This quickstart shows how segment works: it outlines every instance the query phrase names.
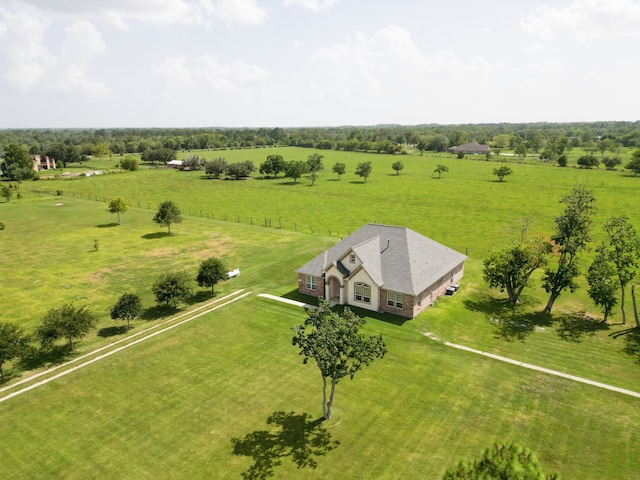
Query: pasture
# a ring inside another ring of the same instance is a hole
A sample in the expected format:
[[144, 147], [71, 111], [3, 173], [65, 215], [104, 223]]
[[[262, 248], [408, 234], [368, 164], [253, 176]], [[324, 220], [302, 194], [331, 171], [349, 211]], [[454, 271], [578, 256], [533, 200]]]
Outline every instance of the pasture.
[[[578, 183], [592, 189], [600, 207], [593, 237], [603, 239], [599, 226], [611, 214], [626, 214], [640, 227], [636, 179], [620, 172], [511, 164], [515, 174], [498, 184], [491, 172], [497, 163], [449, 157], [392, 156], [323, 152], [325, 170], [312, 188], [306, 178], [293, 185], [288, 179], [206, 180], [201, 173], [155, 170], [24, 184], [25, 199], [0, 205], [1, 239], [5, 255], [0, 268], [2, 318], [34, 329], [48, 308], [67, 302], [92, 305], [100, 320], [98, 331], [80, 342], [78, 356], [125, 336], [108, 317], [108, 309], [124, 290], [141, 294], [147, 311], [134, 325], [133, 333], [171, 317], [173, 311], [154, 307], [149, 287], [160, 272], [177, 269], [196, 273], [199, 261], [214, 254], [242, 271], [241, 276], [216, 287], [216, 298], [242, 287], [253, 293], [246, 298], [41, 387], [0, 404], [0, 434], [8, 452], [0, 467], [1, 478], [151, 478], [239, 478], [253, 466], [254, 478], [267, 478], [271, 461], [273, 478], [436, 478], [457, 459], [474, 457], [494, 440], [519, 442], [535, 451], [547, 471], [556, 471], [566, 478], [637, 478], [640, 462], [634, 452], [640, 425], [639, 400], [450, 349], [423, 336], [432, 331], [446, 340], [637, 391], [640, 337], [619, 324], [604, 326], [581, 315], [585, 310], [598, 317], [584, 289], [561, 296], [551, 317], [538, 314], [547, 298], [536, 275], [517, 310], [506, 305], [500, 292], [488, 290], [481, 279], [482, 258], [492, 247], [504, 245], [523, 217], [534, 219], [534, 229], [550, 233], [560, 197]], [[301, 309], [255, 297], [260, 292], [296, 297], [295, 268], [366, 221], [404, 225], [470, 255], [460, 294], [442, 300], [410, 322], [393, 316], [368, 315], [367, 332], [382, 334], [390, 349], [386, 358], [338, 385], [334, 418], [320, 424], [321, 380], [314, 365], [304, 365], [291, 343], [291, 327], [305, 318]], [[286, 160], [305, 159], [313, 151], [289, 148], [206, 152], [205, 157], [224, 156], [229, 161], [254, 160], [257, 167], [270, 153], [281, 153]], [[169, 236], [151, 221], [157, 202], [173, 199], [187, 215]], [[120, 194], [133, 204], [118, 227], [102, 200]], [[11, 365], [12, 383], [62, 359], [56, 356], [34, 364]], [[365, 185], [352, 173], [357, 162], [372, 160], [375, 168]], [[337, 160], [348, 165], [340, 182], [329, 170]], [[187, 309], [210, 298], [208, 289], [201, 289]], [[441, 162], [451, 170], [438, 180], [431, 173]], [[398, 177], [390, 166], [399, 157], [406, 165]], [[64, 196], [34, 194], [34, 190], [63, 190]], [[272, 227], [260, 226], [269, 217]]]

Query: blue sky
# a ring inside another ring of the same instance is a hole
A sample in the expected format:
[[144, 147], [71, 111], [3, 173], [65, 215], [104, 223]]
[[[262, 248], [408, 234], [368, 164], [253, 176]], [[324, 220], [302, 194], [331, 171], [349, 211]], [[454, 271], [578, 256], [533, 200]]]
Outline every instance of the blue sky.
[[640, 120], [640, 0], [566, 0], [562, 1], [504, 0], [420, 0], [0, 0], [0, 128], [181, 127], [274, 127], [397, 124], [626, 120]]

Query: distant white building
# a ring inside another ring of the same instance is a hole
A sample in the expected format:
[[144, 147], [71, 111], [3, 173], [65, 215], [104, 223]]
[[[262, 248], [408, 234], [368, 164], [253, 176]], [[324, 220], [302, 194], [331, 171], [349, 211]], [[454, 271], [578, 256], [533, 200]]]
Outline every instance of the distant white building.
[[179, 169], [183, 168], [183, 161], [179, 160], [172, 160], [168, 162], [167, 161], [166, 166], [169, 168]]

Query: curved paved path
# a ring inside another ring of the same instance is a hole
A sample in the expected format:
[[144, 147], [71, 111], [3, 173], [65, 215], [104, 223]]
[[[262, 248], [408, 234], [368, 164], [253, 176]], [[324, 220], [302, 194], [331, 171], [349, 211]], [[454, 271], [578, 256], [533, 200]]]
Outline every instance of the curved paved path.
[[[447, 346], [472, 353], [484, 356], [507, 363], [571, 380], [582, 383], [635, 397], [640, 399], [640, 393], [595, 381], [569, 374], [526, 363], [468, 347], [444, 341], [432, 333], [428, 332], [423, 334], [431, 339], [442, 343]], [[317, 308], [313, 306], [305, 303], [284, 298], [268, 294], [260, 294], [257, 296], [305, 308]]]
[[461, 345], [442, 340], [433, 333], [427, 332], [423, 334], [431, 339], [442, 343], [447, 346], [480, 355], [511, 364], [522, 367], [575, 381], [631, 396], [640, 398], [640, 393], [591, 380], [585, 378], [538, 366], [515, 360], [487, 352], [482, 351]]

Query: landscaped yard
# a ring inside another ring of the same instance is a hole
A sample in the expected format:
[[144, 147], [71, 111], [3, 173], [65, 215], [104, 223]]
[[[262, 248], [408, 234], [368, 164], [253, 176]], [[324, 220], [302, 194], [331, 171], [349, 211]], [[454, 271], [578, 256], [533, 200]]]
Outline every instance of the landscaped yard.
[[[583, 288], [574, 294], [562, 294], [551, 317], [539, 314], [547, 298], [537, 274], [515, 311], [504, 303], [504, 294], [487, 289], [482, 279], [482, 257], [492, 248], [508, 242], [507, 227], [516, 228], [522, 216], [535, 219], [534, 229], [550, 234], [554, 216], [561, 212], [558, 200], [578, 182], [593, 190], [600, 208], [593, 237], [604, 238], [599, 226], [609, 215], [625, 213], [640, 228], [636, 178], [619, 173], [513, 164], [514, 174], [503, 183], [495, 182], [493, 162], [407, 156], [401, 176], [390, 169], [396, 157], [323, 151], [325, 171], [313, 187], [304, 179], [294, 186], [281, 179], [232, 181], [202, 179], [202, 173], [155, 170], [80, 179], [27, 183], [23, 200], [1, 205], [3, 261], [0, 265], [0, 317], [33, 330], [48, 309], [66, 302], [92, 306], [100, 321], [98, 331], [80, 342], [78, 355], [123, 337], [110, 329], [109, 309], [122, 292], [140, 293], [147, 311], [135, 324], [134, 333], [171, 316], [172, 311], [153, 307], [150, 285], [162, 271], [186, 270], [195, 277], [200, 260], [220, 255], [231, 268], [240, 268], [241, 276], [216, 286], [216, 298], [241, 288], [253, 293], [246, 298], [41, 387], [0, 403], [0, 436], [7, 447], [0, 469], [1, 478], [238, 478], [252, 466], [265, 474], [272, 459], [274, 478], [436, 478], [459, 459], [475, 457], [494, 441], [514, 441], [535, 450], [546, 471], [556, 471], [566, 479], [637, 478], [640, 462], [635, 452], [640, 426], [640, 400], [448, 348], [423, 336], [428, 330], [446, 340], [636, 391], [640, 389], [640, 336], [620, 325], [617, 314], [609, 327], [584, 318], [583, 311], [598, 316]], [[338, 385], [333, 419], [315, 423], [321, 416], [321, 378], [314, 364], [304, 365], [291, 343], [292, 326], [305, 320], [303, 309], [255, 297], [260, 292], [299, 298], [293, 270], [366, 221], [405, 225], [469, 255], [461, 291], [410, 321], [387, 315], [368, 315], [367, 333], [382, 333], [390, 351], [385, 358]], [[172, 198], [186, 215], [169, 236], [151, 221], [157, 202]], [[257, 165], [276, 149], [208, 152], [232, 161], [253, 159]], [[103, 201], [120, 194], [133, 203], [119, 227]], [[374, 161], [374, 172], [365, 185], [352, 174], [356, 164], [366, 158]], [[13, 382], [45, 367], [41, 364], [10, 367]], [[284, 159], [306, 159], [312, 150], [281, 149]], [[345, 161], [348, 173], [339, 182], [329, 169], [337, 161]], [[439, 180], [431, 175], [436, 165], [447, 161], [450, 171]], [[35, 189], [63, 190], [64, 196], [33, 194]], [[194, 301], [211, 299], [205, 287]], [[318, 462], [299, 468], [293, 460]], [[271, 228], [259, 226], [271, 218]]]

